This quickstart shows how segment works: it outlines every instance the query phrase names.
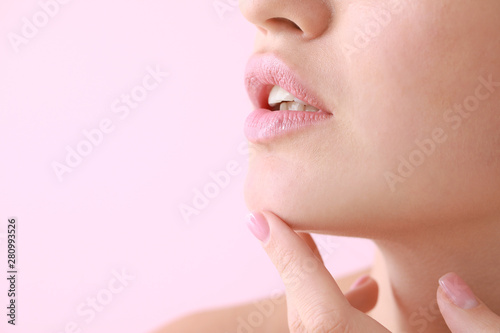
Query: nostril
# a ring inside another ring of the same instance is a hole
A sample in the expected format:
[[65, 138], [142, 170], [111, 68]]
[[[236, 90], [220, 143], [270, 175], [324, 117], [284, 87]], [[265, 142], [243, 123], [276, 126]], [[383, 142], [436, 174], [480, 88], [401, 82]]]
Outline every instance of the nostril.
[[303, 32], [303, 30], [294, 22], [293, 21], [283, 17], [277, 17], [268, 20], [269, 24], [273, 25], [274, 26], [287, 26], [300, 31]]

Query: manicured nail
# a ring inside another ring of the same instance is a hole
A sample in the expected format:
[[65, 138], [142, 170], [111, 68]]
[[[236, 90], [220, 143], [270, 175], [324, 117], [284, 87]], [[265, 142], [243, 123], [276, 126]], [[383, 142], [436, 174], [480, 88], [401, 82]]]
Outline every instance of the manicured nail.
[[360, 277], [351, 285], [350, 290], [356, 289], [357, 288], [363, 285], [369, 281], [370, 280], [370, 276], [368, 275], [364, 275]]
[[261, 242], [266, 243], [269, 238], [270, 232], [269, 226], [266, 219], [262, 214], [258, 212], [253, 212], [255, 213], [250, 213], [247, 217], [247, 225], [250, 230], [256, 238], [260, 240]]
[[439, 279], [439, 283], [444, 291], [448, 297], [454, 304], [463, 309], [470, 309], [475, 307], [479, 305], [479, 303], [471, 289], [468, 286], [463, 279], [462, 279], [455, 273], [448, 273]]

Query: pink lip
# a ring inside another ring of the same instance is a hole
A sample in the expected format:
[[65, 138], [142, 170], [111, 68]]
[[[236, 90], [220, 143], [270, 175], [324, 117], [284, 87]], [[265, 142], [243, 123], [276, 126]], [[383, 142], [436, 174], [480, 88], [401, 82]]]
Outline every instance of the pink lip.
[[[257, 109], [250, 113], [245, 122], [244, 131], [245, 135], [250, 142], [257, 143], [263, 143], [275, 138], [286, 134], [290, 134], [306, 127], [311, 126], [330, 119], [333, 115], [313, 93], [306, 89], [297, 76], [289, 69], [287, 65], [275, 56], [268, 54], [255, 54], [250, 58], [246, 68], [245, 83], [249, 97], [252, 102]], [[317, 112], [295, 111], [271, 111], [267, 101], [270, 91], [274, 85], [278, 85], [306, 103], [321, 110]]]

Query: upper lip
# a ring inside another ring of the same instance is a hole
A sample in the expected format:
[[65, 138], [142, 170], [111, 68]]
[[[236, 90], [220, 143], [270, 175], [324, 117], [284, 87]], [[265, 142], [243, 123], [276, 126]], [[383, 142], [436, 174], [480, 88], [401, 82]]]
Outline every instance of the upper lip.
[[326, 107], [321, 100], [316, 97], [313, 92], [308, 89], [301, 81], [299, 77], [294, 73], [290, 69], [281, 59], [271, 54], [253, 54], [250, 58], [247, 64], [245, 74], [245, 85], [251, 101], [255, 107], [266, 109], [270, 109], [268, 102], [269, 93], [273, 86], [277, 85], [289, 92], [300, 100], [325, 112], [332, 113]]

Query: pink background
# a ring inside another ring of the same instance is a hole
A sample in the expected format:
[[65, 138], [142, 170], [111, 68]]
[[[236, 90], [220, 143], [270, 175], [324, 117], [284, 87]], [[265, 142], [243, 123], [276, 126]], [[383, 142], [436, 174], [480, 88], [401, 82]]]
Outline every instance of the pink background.
[[[67, 1], [46, 22], [39, 3], [55, 3], [55, 0], [27, 1], [1, 0], [0, 5], [0, 183], [0, 305], [0, 332], [73, 332], [65, 327], [73, 321], [81, 332], [146, 332], [178, 316], [195, 310], [253, 300], [283, 289], [280, 279], [264, 252], [243, 223], [247, 212], [243, 198], [243, 185], [246, 169], [245, 139], [242, 132], [244, 119], [251, 109], [243, 84], [243, 69], [252, 50], [255, 30], [239, 13], [236, 0], [157, 1]], [[373, 247], [370, 241], [321, 236], [317, 237], [329, 268], [336, 278], [371, 264]], [[17, 326], [7, 325], [6, 243], [5, 238], [7, 219], [12, 216], [18, 217], [18, 288]], [[52, 166], [54, 162], [65, 163], [67, 148], [76, 149], [85, 139], [83, 132], [98, 128], [105, 118], [113, 127], [72, 170], [59, 180]], [[210, 174], [224, 170], [229, 163], [239, 166], [229, 180], [188, 223], [179, 212], [180, 204], [192, 205], [195, 189], [203, 190], [212, 180]], [[157, 68], [170, 74], [125, 117], [113, 112], [113, 105], [123, 94], [138, 93], [149, 68]], [[41, 26], [15, 50], [9, 39], [15, 34], [22, 36], [24, 18]], [[120, 288], [112, 275], [123, 270], [133, 277]], [[91, 297], [106, 303], [91, 316], [86, 305]], [[225, 4], [225, 12], [218, 13], [215, 6]]]

